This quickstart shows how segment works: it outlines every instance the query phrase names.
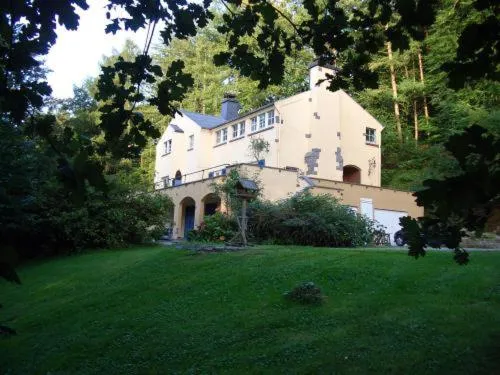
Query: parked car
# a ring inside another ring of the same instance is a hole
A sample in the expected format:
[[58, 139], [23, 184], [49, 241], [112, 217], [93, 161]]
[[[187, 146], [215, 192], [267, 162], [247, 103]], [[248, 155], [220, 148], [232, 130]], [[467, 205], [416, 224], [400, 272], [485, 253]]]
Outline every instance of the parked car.
[[[403, 246], [408, 243], [407, 235], [403, 229], [400, 230], [394, 233], [394, 241], [397, 246]], [[427, 240], [428, 247], [429, 246], [433, 248], [440, 248], [441, 246], [445, 246], [442, 238], [431, 238]]]

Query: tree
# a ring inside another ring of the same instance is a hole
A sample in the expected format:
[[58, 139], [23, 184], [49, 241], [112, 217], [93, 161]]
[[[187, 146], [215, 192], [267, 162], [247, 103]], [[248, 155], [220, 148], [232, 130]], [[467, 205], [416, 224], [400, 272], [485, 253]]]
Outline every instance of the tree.
[[[353, 6], [349, 13], [336, 1], [324, 2], [305, 0], [300, 3], [293, 2], [221, 0], [220, 7], [225, 9], [217, 29], [227, 40], [227, 51], [219, 52], [214, 58], [215, 64], [237, 69], [242, 76], [256, 80], [260, 89], [279, 84], [284, 79], [286, 56], [309, 50], [323, 62], [330, 62], [337, 66], [337, 73], [329, 77], [331, 89], [342, 88], [352, 91], [378, 87], [378, 74], [370, 69], [373, 55], [389, 42], [394, 53], [406, 51], [412, 41], [423, 41], [430, 46], [446, 13], [444, 8], [457, 7], [450, 14], [456, 15], [454, 42], [444, 48], [449, 54], [446, 59], [427, 57], [428, 71], [446, 68], [447, 75], [434, 81], [429, 76], [429, 86], [442, 82], [440, 93], [432, 98], [431, 105], [438, 108], [434, 121], [439, 130], [432, 135], [441, 142], [476, 122], [493, 129], [498, 127], [498, 111], [482, 116], [480, 121], [473, 121], [468, 105], [480, 97], [481, 104], [475, 113], [481, 114], [485, 103], [493, 103], [490, 107], [497, 108], [498, 102], [493, 93], [497, 86], [499, 57], [498, 53], [499, 5], [491, 0], [471, 0], [463, 2], [419, 0], [369, 0], [360, 7]], [[158, 136], [157, 128], [136, 109], [145, 104], [155, 105], [163, 115], [173, 115], [194, 82], [181, 60], [176, 59], [163, 69], [149, 56], [152, 35], [159, 26], [164, 45], [169, 45], [174, 38], [190, 39], [213, 18], [210, 0], [198, 3], [182, 0], [166, 1], [111, 0], [107, 6], [109, 11], [119, 8], [118, 17], [109, 14], [110, 23], [106, 30], [113, 33], [123, 29], [135, 30], [146, 26], [149, 32], [143, 50], [130, 62], [120, 56], [112, 66], [105, 66], [99, 80], [97, 97], [103, 104], [100, 108], [99, 125], [103, 133], [103, 142], [98, 148], [70, 127], [65, 128], [61, 138], [54, 137], [54, 116], [38, 116], [36, 112], [43, 104], [44, 98], [50, 91], [45, 81], [41, 58], [57, 38], [54, 29], [57, 22], [73, 30], [79, 25], [74, 6], [86, 9], [86, 0], [68, 0], [51, 3], [35, 0], [21, 0], [0, 5], [0, 110], [9, 126], [23, 126], [34, 136], [42, 137], [58, 156], [57, 172], [67, 188], [81, 194], [87, 184], [99, 189], [106, 189], [97, 155], [110, 155], [114, 158], [136, 158], [150, 137]], [[409, 117], [415, 128], [415, 99], [408, 95], [413, 110], [401, 114]], [[143, 91], [143, 85], [153, 85], [157, 80], [157, 93]], [[448, 91], [448, 86], [465, 87], [457, 92]], [[469, 42], [476, 35], [481, 35], [480, 42]], [[457, 100], [465, 97], [466, 105]], [[448, 118], [456, 125], [450, 128]], [[388, 25], [381, 31], [380, 25]]]

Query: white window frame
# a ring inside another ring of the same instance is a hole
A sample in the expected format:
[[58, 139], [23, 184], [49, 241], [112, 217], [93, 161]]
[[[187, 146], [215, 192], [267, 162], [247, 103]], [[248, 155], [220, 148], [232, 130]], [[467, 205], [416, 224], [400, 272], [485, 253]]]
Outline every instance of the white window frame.
[[252, 117], [251, 120], [251, 132], [253, 132], [257, 131], [257, 117]]
[[172, 139], [168, 139], [165, 143], [164, 141], [165, 149], [165, 154], [170, 154], [172, 150]]
[[235, 124], [233, 125], [232, 126], [232, 138], [234, 139], [238, 137], [238, 128], [239, 124]]
[[238, 135], [241, 137], [245, 135], [245, 125], [246, 127], [245, 121], [243, 121], [238, 124]]
[[258, 115], [259, 129], [262, 129], [266, 128], [266, 114], [264, 113], [262, 113]]
[[366, 143], [371, 144], [375, 144], [377, 143], [376, 136], [376, 129], [372, 128], [366, 127], [365, 134], [365, 139]]
[[266, 113], [267, 117], [267, 124], [268, 126], [272, 126], [275, 122], [274, 110], [275, 109], [271, 110]]
[[190, 135], [189, 137], [188, 146], [188, 150], [192, 150], [194, 147], [194, 135]]
[[222, 131], [222, 143], [227, 142], [228, 134], [228, 128], [223, 128]]
[[221, 142], [222, 137], [220, 136], [222, 136], [222, 132], [221, 130], [217, 130], [216, 133], [216, 144], [220, 144]]

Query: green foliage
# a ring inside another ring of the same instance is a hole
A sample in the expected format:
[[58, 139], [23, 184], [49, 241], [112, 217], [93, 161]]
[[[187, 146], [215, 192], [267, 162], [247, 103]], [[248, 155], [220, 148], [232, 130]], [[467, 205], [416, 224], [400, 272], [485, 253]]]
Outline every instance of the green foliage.
[[229, 241], [236, 233], [238, 229], [236, 221], [231, 217], [224, 213], [216, 212], [215, 214], [205, 217], [199, 228], [188, 233], [188, 239], [192, 241], [215, 242], [220, 242]]
[[309, 304], [317, 305], [323, 302], [325, 297], [321, 294], [321, 289], [314, 284], [314, 282], [304, 282], [294, 287], [291, 291], [287, 291], [284, 295], [286, 299], [302, 304], [308, 305]]
[[372, 242], [374, 225], [362, 215], [352, 212], [349, 207], [341, 205], [332, 197], [328, 195], [315, 195], [305, 192], [275, 203], [263, 201], [256, 201], [251, 204], [249, 210], [249, 230], [254, 240], [282, 244], [308, 245], [317, 246], [342, 247], [351, 247], [364, 246]]
[[262, 138], [252, 138], [250, 141], [249, 147], [248, 147], [250, 155], [254, 158], [256, 162], [259, 162], [268, 153], [270, 149], [270, 145], [269, 142]]
[[417, 203], [427, 208], [425, 215], [418, 223], [414, 220], [402, 220], [403, 227], [410, 235], [409, 254], [417, 257], [425, 254], [426, 238], [431, 238], [438, 233], [444, 238], [443, 243], [448, 247], [455, 250], [455, 260], [460, 264], [467, 264], [469, 255], [460, 247], [461, 238], [465, 235], [464, 229], [481, 233], [489, 216], [498, 203], [500, 199], [500, 160], [498, 151], [500, 147], [500, 139], [496, 136], [487, 133], [485, 129], [478, 126], [474, 126], [467, 129], [463, 134], [452, 136], [445, 146], [457, 161], [460, 168], [456, 175], [445, 179], [438, 180], [434, 179], [424, 181], [424, 188], [416, 193]]

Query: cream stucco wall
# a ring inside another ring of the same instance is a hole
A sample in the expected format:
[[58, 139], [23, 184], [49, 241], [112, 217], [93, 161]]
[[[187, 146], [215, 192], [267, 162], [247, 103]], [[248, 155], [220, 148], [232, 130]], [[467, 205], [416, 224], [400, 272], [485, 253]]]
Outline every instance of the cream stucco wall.
[[[269, 167], [261, 168], [254, 165], [244, 164], [227, 167], [228, 169], [237, 168], [241, 176], [250, 178], [259, 181], [259, 185], [263, 187], [262, 198], [273, 201], [289, 197], [294, 194], [308, 189], [314, 194], [327, 194], [338, 198], [341, 203], [359, 209], [361, 199], [367, 198], [372, 200], [374, 209], [388, 210], [408, 213], [411, 217], [418, 217], [423, 215], [423, 208], [416, 205], [415, 199], [410, 192], [401, 191], [365, 185], [354, 184], [314, 178], [310, 179], [315, 185], [311, 185], [296, 172], [283, 169]], [[173, 233], [175, 238], [182, 237], [184, 232], [183, 213], [185, 201], [195, 204], [195, 227], [199, 226], [204, 216], [204, 200], [213, 193], [213, 183], [221, 183], [225, 177], [215, 177], [160, 190], [171, 198], [174, 204], [174, 224]], [[222, 206], [222, 211], [226, 210]]]
[[[178, 169], [185, 176], [183, 182], [195, 181], [205, 177], [211, 169], [221, 169], [220, 165], [253, 162], [249, 147], [251, 138], [259, 137], [269, 142], [270, 150], [264, 157], [266, 165], [279, 168], [292, 167], [297, 168], [307, 175], [328, 179], [342, 181], [342, 163], [338, 163], [343, 159], [343, 166], [353, 165], [361, 169], [361, 184], [380, 186], [381, 151], [380, 153], [382, 125], [343, 91], [331, 92], [320, 87], [316, 87], [311, 90], [276, 102], [252, 113], [212, 129], [203, 129], [187, 116], [176, 115], [171, 123], [180, 127], [184, 132], [177, 134], [170, 125], [157, 144], [155, 183], [160, 181], [163, 176], [173, 177]], [[280, 122], [251, 133], [251, 118], [273, 109]], [[366, 126], [377, 130], [377, 145], [367, 145], [365, 141]], [[232, 125], [245, 121], [245, 134], [242, 138], [232, 139]], [[216, 132], [224, 128], [228, 129], [228, 141], [222, 144], [216, 144]], [[173, 140], [172, 153], [164, 156], [164, 143], [168, 138]], [[194, 149], [188, 151], [187, 147], [189, 135], [194, 135]], [[369, 172], [369, 160], [375, 161], [375, 168]], [[311, 162], [311, 153], [316, 153]]]

